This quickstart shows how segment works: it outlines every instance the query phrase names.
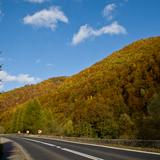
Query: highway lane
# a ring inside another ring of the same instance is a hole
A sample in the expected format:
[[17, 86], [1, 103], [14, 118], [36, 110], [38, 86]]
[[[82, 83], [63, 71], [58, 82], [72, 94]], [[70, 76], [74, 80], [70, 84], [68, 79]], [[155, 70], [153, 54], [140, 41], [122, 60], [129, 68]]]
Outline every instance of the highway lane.
[[16, 142], [22, 146], [29, 154], [34, 160], [90, 160], [88, 159], [95, 160], [160, 160], [160, 154], [155, 154], [130, 151], [110, 148], [97, 146], [86, 144], [73, 143], [64, 141], [49, 139], [37, 138], [23, 137], [9, 136], [11, 137], [6, 137]]

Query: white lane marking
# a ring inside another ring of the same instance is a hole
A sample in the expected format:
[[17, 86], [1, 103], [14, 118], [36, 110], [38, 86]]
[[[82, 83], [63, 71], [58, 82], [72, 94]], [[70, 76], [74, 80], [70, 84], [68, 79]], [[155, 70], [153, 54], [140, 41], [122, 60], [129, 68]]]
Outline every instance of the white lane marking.
[[34, 142], [39, 143], [53, 147], [55, 147], [64, 151], [65, 151], [78, 155], [89, 159], [96, 160], [105, 160], [94, 156], [93, 156], [83, 153], [73, 150], [65, 148], [63, 148], [59, 146], [52, 144], [41, 141], [31, 139], [27, 138], [21, 138], [23, 139]]
[[96, 156], [93, 156], [86, 154], [76, 151], [65, 148], [62, 148], [62, 150], [72, 153], [85, 157], [93, 160], [103, 160], [103, 159], [95, 157]]
[[132, 149], [122, 148], [109, 146], [103, 145], [92, 144], [88, 143], [80, 142], [75, 142], [67, 140], [58, 139], [52, 138], [48, 138], [42, 137], [40, 138], [48, 139], [52, 140], [65, 142], [79, 144], [92, 146], [99, 147], [107, 148], [112, 149], [125, 151], [136, 152], [134, 153], [138, 152], [136, 153], [142, 153], [156, 155], [160, 155], [160, 153], [147, 151], [144, 151]]
[[[38, 143], [41, 143], [41, 141], [33, 140], [34, 139], [22, 138], [26, 140], [27, 140]], [[43, 142], [43, 144], [54, 147], [56, 147], [56, 145], [47, 143], [45, 142]]]

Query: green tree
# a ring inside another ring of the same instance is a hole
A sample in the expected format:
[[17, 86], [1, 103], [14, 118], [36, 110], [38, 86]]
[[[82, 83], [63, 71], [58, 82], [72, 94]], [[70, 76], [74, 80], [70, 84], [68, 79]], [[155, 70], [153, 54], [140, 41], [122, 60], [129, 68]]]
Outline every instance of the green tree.
[[64, 134], [67, 136], [72, 136], [73, 134], [73, 124], [72, 120], [66, 120], [68, 121], [64, 124], [63, 128], [64, 130]]
[[36, 99], [31, 101], [26, 104], [25, 103], [25, 107], [23, 119], [23, 129], [24, 131], [28, 130], [32, 133], [37, 133], [38, 128], [39, 129], [43, 129], [45, 125], [45, 116], [40, 104], [38, 100]]
[[154, 94], [154, 95], [151, 102], [147, 107], [148, 111], [148, 116], [145, 116], [142, 121], [142, 124], [139, 129], [139, 135], [137, 135], [141, 138], [146, 139], [160, 139], [160, 93], [158, 94]]
[[119, 132], [120, 138], [130, 138], [134, 135], [133, 131], [134, 127], [134, 124], [129, 115], [125, 113], [121, 114], [121, 115], [119, 119]]

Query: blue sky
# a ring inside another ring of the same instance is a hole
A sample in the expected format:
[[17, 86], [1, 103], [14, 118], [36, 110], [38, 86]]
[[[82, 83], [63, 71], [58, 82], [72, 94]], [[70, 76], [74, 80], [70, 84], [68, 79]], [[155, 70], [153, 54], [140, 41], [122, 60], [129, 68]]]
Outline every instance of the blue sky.
[[160, 1], [158, 0], [0, 0], [0, 49], [2, 52], [0, 59], [0, 63], [3, 64], [3, 71], [0, 71], [0, 78], [4, 81], [0, 85], [1, 91], [9, 90], [23, 85], [37, 82], [52, 77], [72, 75], [88, 67], [112, 53], [114, 51], [121, 48], [125, 45], [139, 39], [154, 36], [158, 36], [160, 33]]

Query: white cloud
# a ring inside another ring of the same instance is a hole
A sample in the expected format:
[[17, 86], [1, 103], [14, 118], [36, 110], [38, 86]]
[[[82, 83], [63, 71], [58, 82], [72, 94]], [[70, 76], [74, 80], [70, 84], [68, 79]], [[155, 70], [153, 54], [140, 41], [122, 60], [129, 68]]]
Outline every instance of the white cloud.
[[12, 82], [16, 82], [24, 84], [32, 84], [37, 82], [41, 80], [38, 78], [33, 77], [27, 74], [22, 74], [16, 75], [18, 76], [8, 74], [6, 71], [0, 71], [0, 80], [1, 80], [0, 84], [0, 88], [3, 88], [3, 86], [5, 83]]
[[43, 3], [48, 1], [50, 0], [24, 0], [31, 3], [40, 3], [38, 4]]
[[107, 25], [97, 30], [98, 29], [94, 29], [86, 24], [86, 25], [81, 26], [78, 32], [79, 33], [74, 34], [73, 38], [72, 39], [72, 45], [76, 45], [91, 37], [95, 37], [100, 36], [104, 34], [115, 35], [121, 34], [125, 34], [127, 33], [125, 28], [122, 26], [117, 23], [119, 22], [114, 21], [116, 22], [114, 22], [109, 25]]
[[0, 83], [0, 90], [4, 88], [2, 87], [4, 87], [2, 83]]
[[30, 83], [35, 83], [40, 80], [39, 78], [31, 77], [30, 75], [26, 74], [21, 74], [17, 76], [15, 80], [18, 82], [23, 83], [32, 84]]
[[37, 27], [41, 27], [50, 28], [51, 30], [55, 30], [55, 29], [57, 25], [58, 21], [60, 21], [64, 23], [68, 23], [68, 19], [65, 15], [60, 9], [59, 7], [51, 7], [48, 9], [44, 9], [35, 13], [32, 15], [27, 15], [27, 16], [23, 18], [23, 23], [26, 24], [31, 25]]
[[107, 18], [109, 20], [113, 19], [113, 13], [117, 6], [115, 3], [111, 3], [111, 4], [106, 5], [103, 11], [103, 16]]

